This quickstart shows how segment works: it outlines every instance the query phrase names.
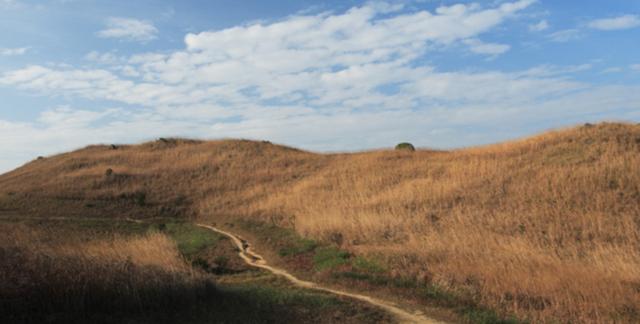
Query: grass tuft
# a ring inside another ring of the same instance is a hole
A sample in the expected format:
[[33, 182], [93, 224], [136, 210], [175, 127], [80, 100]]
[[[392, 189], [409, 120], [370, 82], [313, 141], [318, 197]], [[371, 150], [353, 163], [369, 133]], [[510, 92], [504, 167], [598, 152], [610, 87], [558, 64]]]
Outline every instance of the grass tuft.
[[313, 258], [314, 268], [319, 271], [326, 270], [330, 270], [343, 265], [347, 265], [351, 256], [349, 252], [341, 250], [332, 246], [322, 247], [317, 249]]

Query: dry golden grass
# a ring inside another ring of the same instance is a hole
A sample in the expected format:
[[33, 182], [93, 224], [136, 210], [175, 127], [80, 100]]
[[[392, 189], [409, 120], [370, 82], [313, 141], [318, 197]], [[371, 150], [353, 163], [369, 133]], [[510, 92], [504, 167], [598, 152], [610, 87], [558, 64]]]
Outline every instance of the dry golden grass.
[[[128, 216], [171, 215], [215, 220], [221, 217], [251, 217], [293, 228], [303, 235], [328, 240], [334, 232], [343, 234], [344, 247], [361, 254], [375, 254], [388, 259], [394, 275], [415, 277], [426, 284], [435, 284], [473, 297], [486, 306], [538, 322], [631, 322], [640, 320], [640, 125], [606, 123], [550, 132], [523, 140], [495, 145], [444, 152], [419, 150], [415, 152], [381, 151], [352, 154], [319, 155], [260, 142], [238, 141], [187, 142], [178, 141], [156, 142], [113, 150], [103, 145], [36, 161], [0, 178], [0, 207], [45, 214], [67, 214], [76, 209], [83, 215], [99, 215], [112, 210]], [[145, 192], [146, 201], [142, 206], [132, 199], [136, 192]], [[113, 168], [115, 175], [105, 176], [106, 168]]]
[[164, 311], [196, 302], [198, 298], [214, 292], [213, 286], [200, 274], [194, 271], [186, 264], [176, 248], [175, 243], [163, 234], [149, 234], [145, 236], [132, 238], [119, 237], [88, 241], [72, 236], [80, 234], [56, 230], [46, 230], [8, 223], [0, 225], [3, 234], [0, 240], [0, 319], [9, 322], [31, 322], [48, 321], [61, 322], [95, 318], [105, 320], [104, 316], [111, 316], [115, 313], [138, 314], [145, 312]]

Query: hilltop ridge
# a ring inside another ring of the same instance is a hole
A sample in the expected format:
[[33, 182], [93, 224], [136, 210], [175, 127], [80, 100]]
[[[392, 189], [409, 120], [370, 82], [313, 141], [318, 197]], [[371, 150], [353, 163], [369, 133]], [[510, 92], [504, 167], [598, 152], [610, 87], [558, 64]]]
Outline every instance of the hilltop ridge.
[[556, 319], [587, 322], [610, 321], [611, 310], [626, 309], [624, 320], [636, 318], [640, 297], [636, 288], [640, 283], [640, 125], [616, 123], [603, 123], [547, 132], [530, 138], [492, 145], [447, 151], [418, 150], [414, 152], [387, 150], [355, 153], [319, 154], [259, 141], [235, 140], [206, 141], [166, 139], [136, 145], [96, 146], [33, 161], [0, 177], [0, 209], [47, 216], [138, 218], [162, 216], [215, 221], [247, 219], [294, 229], [298, 234], [334, 244], [357, 254], [381, 258], [391, 276], [406, 277], [426, 285], [436, 285], [454, 293], [471, 295], [480, 304], [533, 321]]

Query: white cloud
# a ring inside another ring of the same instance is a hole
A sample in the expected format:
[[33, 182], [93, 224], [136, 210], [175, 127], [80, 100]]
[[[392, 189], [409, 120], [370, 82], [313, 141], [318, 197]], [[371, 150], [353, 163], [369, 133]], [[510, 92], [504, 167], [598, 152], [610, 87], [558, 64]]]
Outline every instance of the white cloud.
[[543, 65], [537, 66], [522, 72], [518, 74], [522, 77], [534, 77], [538, 78], [543, 77], [553, 77], [564, 76], [580, 72], [587, 71], [593, 68], [593, 64], [585, 63], [586, 64], [572, 65], [567, 66], [547, 65]]
[[[542, 89], [537, 97], [515, 104], [505, 101], [488, 100], [484, 102], [458, 103], [445, 107], [432, 103], [428, 109], [416, 110], [406, 109], [356, 112], [336, 109], [326, 112], [299, 106], [272, 107], [256, 106], [246, 107], [246, 117], [232, 122], [224, 122], [221, 118], [228, 118], [229, 111], [222, 107], [190, 106], [188, 110], [162, 109], [140, 109], [129, 111], [122, 109], [107, 109], [100, 112], [84, 109], [61, 107], [42, 112], [38, 122], [29, 123], [0, 120], [0, 146], [3, 150], [3, 158], [0, 162], [0, 173], [38, 156], [57, 153], [95, 143], [127, 143], [153, 139], [164, 136], [192, 136], [202, 138], [236, 137], [265, 140], [299, 146], [313, 150], [335, 150], [391, 147], [397, 142], [409, 140], [417, 145], [443, 148], [488, 143], [503, 139], [506, 131], [510, 137], [584, 121], [585, 117], [592, 119], [619, 119], [640, 120], [640, 86], [618, 86], [596, 87], [590, 86], [579, 90], [557, 92], [544, 97]], [[523, 89], [521, 84], [512, 88], [507, 84], [496, 84], [494, 97], [504, 88], [516, 94]], [[461, 90], [470, 90], [481, 78], [471, 78]], [[530, 84], [531, 89], [544, 83], [542, 79], [538, 84]], [[513, 129], [520, 129], [519, 134], [512, 134]]]
[[19, 1], [15, 0], [0, 0], [0, 9], [13, 9], [21, 7], [21, 3]]
[[548, 35], [548, 38], [555, 42], [567, 42], [578, 39], [582, 37], [582, 33], [577, 29], [565, 29], [567, 30], [562, 30], [552, 33]]
[[510, 46], [505, 44], [485, 43], [477, 39], [469, 39], [464, 41], [465, 44], [468, 45], [470, 50], [474, 53], [478, 54], [493, 55], [493, 56], [505, 53], [510, 49]]
[[58, 130], [73, 129], [79, 129], [88, 128], [96, 122], [111, 115], [114, 115], [120, 112], [118, 109], [109, 109], [102, 111], [96, 111], [72, 109], [70, 106], [61, 106], [44, 112], [39, 116], [38, 121], [47, 127]]
[[368, 6], [372, 8], [376, 11], [382, 13], [391, 13], [396, 12], [401, 10], [406, 6], [402, 3], [398, 3], [392, 4], [387, 2], [381, 1], [369, 1]]
[[633, 64], [631, 66], [630, 64], [630, 68], [634, 71], [636, 71], [640, 72], [640, 64]]
[[613, 73], [618, 73], [623, 71], [624, 70], [620, 67], [610, 67], [603, 70], [602, 73], [606, 74]]
[[[533, 1], [520, 1], [491, 8], [482, 8], [477, 5], [459, 5], [438, 8], [435, 14], [425, 11], [379, 17], [392, 9], [379, 5], [354, 8], [340, 15], [323, 14], [307, 16], [296, 16], [268, 25], [257, 24], [195, 34], [185, 36], [186, 50], [167, 54], [152, 53], [132, 57], [119, 71], [67, 69], [55, 69], [35, 66], [7, 73], [0, 82], [51, 95], [77, 95], [92, 99], [104, 99], [142, 105], [194, 104], [198, 102], [243, 104], [256, 101], [277, 100], [288, 102], [301, 102], [317, 106], [357, 102], [356, 98], [375, 97], [378, 88], [394, 82], [411, 81], [402, 79], [428, 72], [427, 68], [411, 69], [405, 68], [412, 60], [434, 47], [459, 42], [469, 43], [473, 52], [493, 55], [507, 51], [508, 45], [482, 43], [477, 37], [503, 22], [519, 10], [526, 8]], [[88, 54], [87, 59], [112, 62], [116, 57], [96, 52]], [[127, 77], [141, 76], [141, 80], [133, 81], [123, 79], [118, 73]], [[250, 88], [253, 92], [252, 97], [246, 94]]]
[[97, 33], [98, 36], [104, 38], [117, 38], [125, 40], [146, 42], [157, 38], [158, 30], [151, 22], [129, 18], [115, 17], [107, 18], [106, 28]]
[[30, 49], [27, 47], [22, 47], [20, 48], [0, 48], [0, 56], [13, 56], [24, 55]]
[[598, 19], [592, 21], [587, 25], [591, 28], [608, 31], [613, 30], [617, 30], [634, 28], [640, 26], [640, 17], [636, 15], [623, 15], [618, 17]]
[[529, 30], [534, 32], [538, 32], [546, 30], [549, 28], [549, 25], [547, 21], [545, 20], [541, 20], [541, 21], [535, 24], [529, 25]]
[[[526, 8], [534, 1], [518, 1], [487, 7], [476, 4], [441, 7], [433, 11], [409, 11], [378, 4], [354, 8], [339, 14], [296, 15], [273, 23], [257, 23], [185, 35], [185, 49], [122, 57], [113, 52], [87, 54], [88, 67], [34, 65], [0, 74], [0, 86], [21, 89], [30, 94], [111, 102], [112, 106], [132, 106], [119, 109], [90, 109], [59, 107], [43, 111], [37, 121], [30, 123], [0, 121], [0, 146], [6, 156], [5, 168], [38, 155], [49, 154], [96, 142], [131, 142], [160, 136], [237, 137], [263, 139], [320, 150], [359, 149], [392, 145], [400, 140], [411, 140], [420, 145], [444, 147], [484, 143], [496, 140], [501, 132], [499, 124], [514, 127], [539, 122], [540, 128], [555, 126], [544, 123], [558, 116], [565, 123], [589, 113], [605, 115], [616, 109], [640, 112], [640, 90], [636, 87], [600, 88], [571, 80], [571, 74], [591, 68], [589, 64], [566, 67], [544, 66], [525, 71], [442, 71], [420, 59], [433, 52], [458, 50], [462, 45], [481, 55], [497, 55], [508, 50], [508, 45], [482, 42], [482, 37]], [[468, 133], [469, 124], [487, 128], [487, 132]]]
[[92, 51], [85, 55], [86, 60], [102, 64], [114, 64], [125, 60], [127, 59], [117, 56], [115, 53], [111, 52], [101, 53], [97, 51]]

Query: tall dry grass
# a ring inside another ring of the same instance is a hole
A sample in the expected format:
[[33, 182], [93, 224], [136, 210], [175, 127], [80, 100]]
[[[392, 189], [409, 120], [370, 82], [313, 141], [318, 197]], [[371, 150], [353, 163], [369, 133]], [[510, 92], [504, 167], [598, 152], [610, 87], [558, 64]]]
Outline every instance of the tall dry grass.
[[173, 241], [161, 234], [149, 234], [144, 237], [103, 239], [96, 241], [83, 242], [70, 237], [73, 233], [37, 230], [28, 226], [0, 225], [3, 234], [0, 238], [0, 317], [3, 322], [58, 322], [114, 319], [118, 313], [133, 316], [156, 312], [164, 312], [194, 303], [201, 297], [213, 293], [213, 288], [207, 280], [187, 266], [177, 250]]
[[[112, 150], [102, 145], [34, 162], [0, 178], [0, 203], [4, 208], [51, 214], [68, 212], [73, 205], [84, 214], [112, 212], [127, 215], [171, 215], [217, 219], [224, 217], [250, 217], [294, 228], [299, 234], [328, 240], [335, 233], [343, 234], [345, 247], [361, 254], [375, 254], [388, 260], [394, 275], [414, 278], [471, 296], [483, 305], [538, 322], [635, 322], [640, 318], [640, 125], [606, 123], [550, 132], [523, 140], [495, 145], [450, 151], [383, 151], [348, 154], [319, 155], [260, 142], [238, 141], [189, 142], [156, 142]], [[147, 204], [139, 207], [129, 198], [136, 192], [146, 192]], [[115, 176], [105, 177], [105, 168], [112, 168]]]
[[412, 275], [424, 281], [475, 295], [485, 305], [536, 321], [552, 320], [587, 322], [638, 321], [640, 309], [640, 126], [604, 125], [549, 133], [523, 141], [444, 153], [383, 152], [343, 157], [322, 172], [270, 197], [260, 208], [295, 215], [295, 229], [309, 236], [330, 238], [332, 233], [342, 233], [349, 249], [385, 256], [395, 264], [398, 275]]

